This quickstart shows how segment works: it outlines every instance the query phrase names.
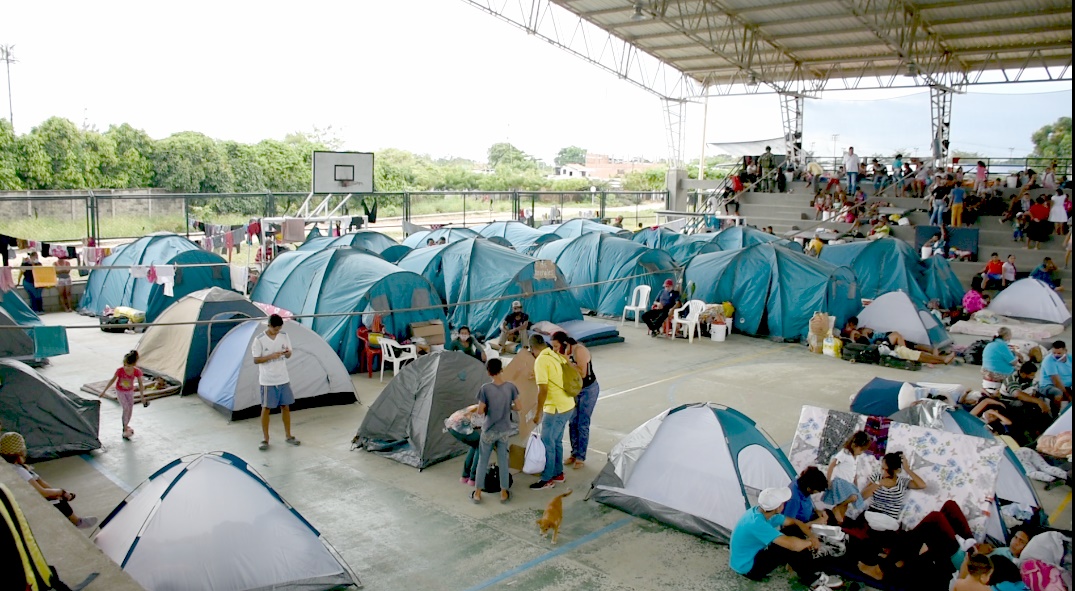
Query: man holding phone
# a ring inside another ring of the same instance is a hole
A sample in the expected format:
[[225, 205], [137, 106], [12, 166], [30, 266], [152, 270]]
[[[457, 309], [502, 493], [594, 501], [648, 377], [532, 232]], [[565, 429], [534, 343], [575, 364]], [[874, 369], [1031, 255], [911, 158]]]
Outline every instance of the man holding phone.
[[291, 344], [287, 334], [282, 332], [283, 320], [279, 315], [274, 314], [269, 317], [268, 327], [265, 332], [255, 338], [252, 345], [253, 362], [258, 365], [262, 407], [261, 422], [264, 438], [258, 448], [263, 451], [269, 449], [269, 419], [271, 411], [280, 407], [285, 431], [286, 443], [298, 446], [301, 442], [291, 434], [290, 405], [294, 403], [294, 396], [289, 383], [289, 376], [285, 360], [291, 358], [292, 354]]

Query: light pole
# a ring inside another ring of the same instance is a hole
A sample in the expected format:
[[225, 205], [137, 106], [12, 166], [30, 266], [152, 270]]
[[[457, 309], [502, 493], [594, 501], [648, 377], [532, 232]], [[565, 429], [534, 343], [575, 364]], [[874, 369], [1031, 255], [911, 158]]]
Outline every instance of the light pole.
[[12, 91], [10, 71], [11, 63], [18, 63], [13, 54], [14, 45], [2, 45], [0, 48], [0, 60], [4, 61], [6, 65], [6, 70], [9, 106], [9, 121], [14, 131], [13, 114]]
[[[839, 134], [832, 134], [832, 138], [834, 145], [834, 162], [838, 160], [837, 141], [840, 136]], [[836, 166], [834, 163], [834, 170]]]

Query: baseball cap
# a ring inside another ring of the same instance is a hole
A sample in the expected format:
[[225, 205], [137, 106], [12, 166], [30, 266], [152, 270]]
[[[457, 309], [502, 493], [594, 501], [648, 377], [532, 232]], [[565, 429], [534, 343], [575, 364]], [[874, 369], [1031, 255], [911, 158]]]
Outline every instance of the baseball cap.
[[516, 300], [512, 302], [512, 307], [522, 307], [522, 305], [521, 301], [517, 300]]
[[758, 497], [758, 504], [764, 511], [774, 511], [780, 508], [781, 505], [791, 499], [791, 490], [787, 487], [777, 487], [763, 490]]
[[666, 279], [664, 283], [665, 286], [670, 286], [674, 285], [674, 281], [671, 279]]

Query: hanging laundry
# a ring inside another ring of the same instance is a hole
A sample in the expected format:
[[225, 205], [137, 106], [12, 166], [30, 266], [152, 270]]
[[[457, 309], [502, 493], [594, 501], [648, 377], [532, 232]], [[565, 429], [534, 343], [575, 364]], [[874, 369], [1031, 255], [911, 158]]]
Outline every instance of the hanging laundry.
[[249, 268], [245, 266], [234, 266], [230, 268], [230, 276], [232, 289], [245, 294], [249, 278]]
[[286, 218], [283, 223], [283, 242], [290, 243], [302, 242], [306, 239], [305, 232], [305, 221], [300, 218]]
[[4, 267], [8, 266], [11, 258], [13, 258], [12, 251], [17, 244], [17, 239], [11, 236], [0, 234], [0, 257], [2, 257]]
[[129, 269], [130, 277], [138, 279], [146, 279], [148, 270], [146, 266], [133, 266]]
[[154, 279], [149, 279], [155, 283], [163, 286], [164, 295], [172, 298], [174, 293], [173, 289], [176, 275], [176, 266], [165, 266], [160, 268], [154, 269]]
[[[362, 200], [362, 205], [368, 220], [371, 224], [376, 222], [378, 205], [376, 198], [368, 198]], [[372, 205], [368, 204], [372, 201]]]
[[260, 220], [253, 220], [248, 224], [247, 229], [247, 234], [246, 239], [248, 244], [252, 244], [253, 238], [257, 237], [260, 244], [261, 225]]
[[157, 272], [154, 265], [150, 265], [146, 273], [146, 279], [151, 283], [157, 283]]
[[5, 293], [15, 289], [15, 284], [11, 267], [4, 265], [6, 266], [0, 267], [0, 293]]

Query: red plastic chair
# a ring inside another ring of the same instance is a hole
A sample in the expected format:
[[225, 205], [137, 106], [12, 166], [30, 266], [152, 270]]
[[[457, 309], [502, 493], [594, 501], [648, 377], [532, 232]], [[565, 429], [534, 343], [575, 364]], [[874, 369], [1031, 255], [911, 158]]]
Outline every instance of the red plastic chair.
[[361, 326], [357, 331], [357, 337], [363, 344], [365, 355], [365, 365], [368, 372], [368, 377], [372, 379], [374, 364], [374, 359], [381, 358], [383, 364], [383, 357], [380, 345], [372, 345], [369, 341], [369, 331], [365, 326]]

